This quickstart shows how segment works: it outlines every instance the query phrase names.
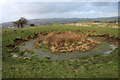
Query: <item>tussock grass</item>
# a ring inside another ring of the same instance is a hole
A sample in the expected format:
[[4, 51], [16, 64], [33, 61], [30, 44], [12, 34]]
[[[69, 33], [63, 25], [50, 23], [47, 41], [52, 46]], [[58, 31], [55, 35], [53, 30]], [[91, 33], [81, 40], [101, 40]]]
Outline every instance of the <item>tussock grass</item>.
[[[91, 39], [87, 37], [87, 34], [80, 34], [73, 32], [69, 32], [71, 31], [67, 32], [53, 33], [53, 32], [44, 37], [44, 39], [43, 43], [47, 45], [48, 49], [49, 47], [50, 49], [53, 53], [58, 52], [66, 52], [79, 51], [83, 51], [84, 52], [92, 48], [97, 44], [101, 44], [101, 42], [96, 40]], [[36, 41], [38, 42], [40, 41]], [[40, 43], [36, 43], [38, 44]]]
[[50, 34], [45, 37], [45, 40], [49, 42], [47, 43], [55, 43], [60, 44], [61, 42], [61, 44], [66, 42], [67, 43], [72, 43], [80, 40], [86, 37], [88, 35], [82, 34], [77, 34], [73, 32], [63, 32], [59, 34], [53, 33]]

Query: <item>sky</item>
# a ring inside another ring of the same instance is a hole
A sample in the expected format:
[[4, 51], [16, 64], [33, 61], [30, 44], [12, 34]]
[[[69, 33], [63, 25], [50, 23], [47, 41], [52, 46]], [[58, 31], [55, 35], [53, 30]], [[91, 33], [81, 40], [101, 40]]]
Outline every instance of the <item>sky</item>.
[[24, 17], [28, 19], [32, 19], [47, 18], [89, 18], [106, 17], [111, 17], [118, 16], [118, 2], [24, 2], [20, 1], [22, 2], [5, 2], [1, 3], [0, 16], [2, 17], [0, 21], [0, 23], [2, 22], [6, 22], [18, 20], [20, 17]]

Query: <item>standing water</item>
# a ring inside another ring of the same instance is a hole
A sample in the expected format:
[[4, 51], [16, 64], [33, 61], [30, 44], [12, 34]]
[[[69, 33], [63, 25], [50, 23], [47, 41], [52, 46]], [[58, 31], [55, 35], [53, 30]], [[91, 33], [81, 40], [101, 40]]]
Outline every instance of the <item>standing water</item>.
[[84, 52], [79, 51], [69, 52], [71, 53], [67, 52], [63, 53], [52, 54], [51, 51], [47, 51], [47, 52], [37, 48], [34, 46], [35, 40], [30, 40], [25, 42], [24, 41], [24, 45], [22, 44], [19, 45], [20, 52], [21, 51], [25, 51], [27, 49], [33, 50], [34, 54], [36, 54], [38, 58], [49, 57], [52, 59], [56, 60], [61, 59], [76, 59], [80, 58], [80, 56], [88, 55], [91, 56], [97, 54], [105, 55], [110, 53], [117, 48], [117, 47], [113, 45], [106, 42], [104, 42], [100, 45], [98, 45], [94, 48], [88, 51]]

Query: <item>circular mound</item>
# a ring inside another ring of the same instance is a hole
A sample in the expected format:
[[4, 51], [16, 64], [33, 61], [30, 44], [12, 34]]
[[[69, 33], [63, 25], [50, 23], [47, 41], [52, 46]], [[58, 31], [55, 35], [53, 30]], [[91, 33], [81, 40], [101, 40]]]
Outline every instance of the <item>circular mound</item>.
[[67, 52], [80, 51], [84, 52], [89, 50], [96, 46], [96, 45], [101, 44], [101, 42], [97, 40], [95, 40], [87, 36], [89, 35], [85, 34], [80, 34], [73, 32], [61, 32], [59, 33], [51, 33], [43, 37], [42, 35], [42, 37], [40, 36], [41, 38], [36, 41], [35, 44], [36, 47], [42, 47], [50, 49], [52, 53], [60, 53]]

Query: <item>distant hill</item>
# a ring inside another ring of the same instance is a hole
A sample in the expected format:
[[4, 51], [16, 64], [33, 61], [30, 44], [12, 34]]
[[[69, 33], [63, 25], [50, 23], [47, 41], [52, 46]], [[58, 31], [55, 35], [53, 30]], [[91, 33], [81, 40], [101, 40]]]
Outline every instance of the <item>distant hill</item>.
[[[77, 23], [77, 22], [94, 21], [94, 20], [110, 20], [110, 19], [118, 19], [118, 17], [103, 17], [103, 18], [47, 18], [47, 19], [31, 19], [31, 20], [28, 20], [28, 24], [35, 24], [35, 26], [40, 26], [40, 25], [51, 25], [51, 24], [65, 24], [65, 23]], [[2, 27], [3, 29], [8, 29], [8, 28], [17, 28], [17, 26], [15, 27], [12, 22], [6, 22], [6, 23], [2, 23]], [[26, 25], [25, 27], [29, 27], [29, 25]], [[14, 26], [14, 27], [13, 27]]]

